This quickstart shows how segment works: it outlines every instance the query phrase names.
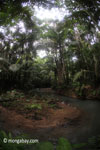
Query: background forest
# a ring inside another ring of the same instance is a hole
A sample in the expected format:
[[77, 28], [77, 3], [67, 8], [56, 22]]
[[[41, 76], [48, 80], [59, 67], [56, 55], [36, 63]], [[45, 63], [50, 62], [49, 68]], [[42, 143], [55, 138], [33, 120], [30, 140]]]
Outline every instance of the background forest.
[[[84, 96], [84, 91], [91, 87], [94, 89], [98, 89], [100, 85], [100, 57], [99, 59], [100, 51], [100, 13], [100, 0], [89, 0], [85, 1], [81, 0], [64, 0], [60, 1], [39, 0], [6, 0], [4, 1], [2, 0], [0, 6], [0, 86], [0, 90], [2, 91], [14, 88], [18, 89], [29, 90], [33, 88], [49, 87], [56, 88], [68, 88], [75, 89], [77, 93]], [[63, 8], [65, 12], [64, 16], [61, 21], [57, 20], [51, 20], [49, 19], [45, 20], [41, 20], [36, 17], [35, 12], [35, 8], [36, 6], [45, 8], [46, 9], [58, 8], [59, 10]], [[45, 51], [45, 56], [41, 57], [38, 55], [40, 51]]]

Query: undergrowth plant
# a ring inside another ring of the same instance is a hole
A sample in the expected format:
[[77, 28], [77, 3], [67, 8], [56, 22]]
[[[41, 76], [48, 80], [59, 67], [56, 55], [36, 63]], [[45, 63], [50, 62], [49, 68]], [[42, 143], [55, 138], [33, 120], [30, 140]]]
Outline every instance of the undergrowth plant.
[[[87, 142], [86, 143], [72, 144], [66, 139], [62, 137], [58, 139], [58, 141], [57, 145], [53, 145], [52, 143], [47, 141], [48, 142], [43, 142], [31, 144], [25, 145], [27, 144], [20, 144], [14, 143], [4, 142], [4, 139], [13, 139], [12, 134], [10, 133], [6, 134], [6, 132], [4, 131], [0, 131], [0, 150], [27, 150], [29, 148], [31, 150], [99, 150], [100, 148], [100, 136], [96, 137], [93, 137], [89, 138]], [[15, 138], [14, 139], [22, 139], [22, 137], [26, 139], [28, 137], [25, 135], [21, 135], [19, 136], [18, 136]], [[31, 145], [31, 147], [30, 148], [27, 146]]]
[[[6, 134], [6, 132], [4, 131], [0, 131], [0, 150], [24, 150], [24, 145], [22, 144], [12, 143], [8, 143], [7, 140], [9, 139], [13, 139], [13, 138], [11, 134], [11, 133]], [[22, 138], [18, 136], [17, 138], [16, 136], [16, 140], [18, 138]]]

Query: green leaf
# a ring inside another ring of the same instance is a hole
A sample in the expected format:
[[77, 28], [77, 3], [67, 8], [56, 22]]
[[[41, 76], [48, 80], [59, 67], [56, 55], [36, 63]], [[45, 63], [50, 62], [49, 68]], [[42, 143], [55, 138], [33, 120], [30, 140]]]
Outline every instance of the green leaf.
[[68, 140], [64, 138], [59, 138], [57, 149], [58, 150], [72, 150], [72, 147]]
[[12, 138], [12, 136], [10, 132], [9, 132], [8, 136], [11, 140]]
[[39, 143], [37, 146], [37, 150], [54, 150], [52, 143], [48, 142], [42, 142], [44, 143]]
[[1, 131], [0, 134], [0, 138], [7, 138], [8, 140], [8, 138], [7, 134], [3, 131]]
[[81, 148], [87, 145], [87, 143], [81, 143], [79, 144], [75, 144], [74, 143], [73, 148]]

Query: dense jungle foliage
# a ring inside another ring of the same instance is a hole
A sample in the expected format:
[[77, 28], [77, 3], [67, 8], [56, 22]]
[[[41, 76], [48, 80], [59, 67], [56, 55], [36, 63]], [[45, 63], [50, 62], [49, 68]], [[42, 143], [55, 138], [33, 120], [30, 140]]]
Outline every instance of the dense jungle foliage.
[[[4, 0], [6, 1], [1, 0], [0, 9], [0, 86], [1, 91], [10, 89], [15, 88], [20, 89], [29, 90], [33, 88], [48, 87], [59, 88], [73, 88], [83, 92], [82, 94], [84, 95], [84, 90], [88, 87], [99, 88], [100, 84], [100, 57], [99, 59], [100, 51], [100, 20], [100, 0], [89, 0], [85, 1], [81, 0], [61, 0], [63, 1], [55, 0], [51, 1], [47, 0]], [[57, 9], [64, 8], [66, 13], [62, 21], [56, 20], [40, 20], [36, 17], [35, 13], [35, 7], [33, 6], [43, 7], [46, 9], [59, 8]], [[42, 58], [38, 56], [39, 51], [44, 51], [45, 49], [46, 56]]]

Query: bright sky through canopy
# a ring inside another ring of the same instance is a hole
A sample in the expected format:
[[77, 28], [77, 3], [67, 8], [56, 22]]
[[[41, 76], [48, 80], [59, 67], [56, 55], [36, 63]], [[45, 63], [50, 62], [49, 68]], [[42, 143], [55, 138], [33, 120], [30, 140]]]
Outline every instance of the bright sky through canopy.
[[[67, 13], [67, 16], [69, 14], [68, 11], [67, 11], [63, 8], [57, 9], [59, 8], [53, 8], [49, 10], [50, 9], [46, 9], [42, 7], [39, 7], [35, 6], [35, 16], [39, 19], [44, 21], [45, 22], [47, 20], [57, 20], [62, 21]], [[37, 53], [39, 57], [40, 56], [42, 58], [46, 56], [46, 52], [43, 50], [42, 50]]]
[[42, 20], [47, 20], [51, 19], [56, 20], [56, 19], [60, 21], [63, 20], [64, 17], [67, 13], [68, 15], [68, 12], [64, 10], [66, 9], [62, 8], [59, 8], [61, 9], [55, 8], [53, 8], [49, 10], [50, 9], [44, 9], [43, 7], [39, 7], [35, 6], [35, 13], [36, 17]]

